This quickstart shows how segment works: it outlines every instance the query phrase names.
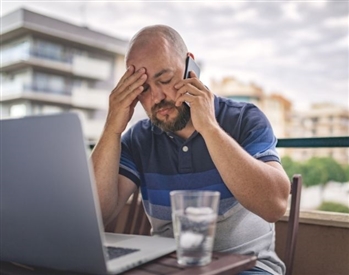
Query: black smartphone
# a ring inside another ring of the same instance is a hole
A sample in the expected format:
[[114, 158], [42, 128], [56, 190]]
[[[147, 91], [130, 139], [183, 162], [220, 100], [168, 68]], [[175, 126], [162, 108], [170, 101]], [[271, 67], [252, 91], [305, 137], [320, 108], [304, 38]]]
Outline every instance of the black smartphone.
[[197, 64], [194, 59], [189, 56], [186, 59], [186, 64], [185, 68], [184, 79], [189, 78], [190, 78], [190, 74], [188, 73], [193, 70], [199, 79], [200, 73], [200, 69], [198, 65]]

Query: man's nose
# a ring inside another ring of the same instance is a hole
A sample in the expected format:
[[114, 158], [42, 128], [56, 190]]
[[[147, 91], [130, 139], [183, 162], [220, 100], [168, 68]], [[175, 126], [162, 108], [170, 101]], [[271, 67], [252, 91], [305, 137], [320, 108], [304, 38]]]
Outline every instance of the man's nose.
[[166, 98], [166, 96], [164, 92], [160, 87], [156, 87], [154, 90], [153, 88], [151, 92], [152, 100], [155, 104], [156, 104], [160, 102], [164, 99]]

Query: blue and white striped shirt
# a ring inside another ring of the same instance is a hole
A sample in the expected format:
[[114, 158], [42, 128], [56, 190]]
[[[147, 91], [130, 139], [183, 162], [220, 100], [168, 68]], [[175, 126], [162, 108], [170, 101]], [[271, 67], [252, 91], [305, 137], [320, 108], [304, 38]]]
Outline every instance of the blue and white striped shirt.
[[[201, 190], [215, 190], [221, 193], [216, 233], [215, 250], [234, 251], [241, 253], [253, 252], [259, 254], [251, 245], [255, 247], [262, 246], [258, 249], [269, 249], [274, 246], [274, 227], [249, 211], [242, 207], [224, 183], [210, 156], [204, 140], [198, 132], [194, 132], [191, 137], [185, 140], [172, 133], [168, 133], [153, 125], [148, 118], [140, 121], [127, 131], [122, 138], [122, 150], [120, 166], [120, 173], [133, 181], [141, 190], [145, 210], [152, 225], [153, 234], [164, 236], [173, 237], [169, 191], [190, 189]], [[262, 161], [280, 161], [275, 148], [277, 141], [273, 133], [271, 125], [263, 113], [253, 104], [237, 102], [228, 99], [215, 96], [214, 102], [216, 118], [221, 127], [233, 138], [252, 156]], [[256, 265], [275, 274], [282, 274], [283, 265], [275, 254], [265, 256], [272, 262], [260, 263]], [[257, 228], [255, 226], [262, 228], [250, 232], [246, 235], [245, 227]], [[253, 244], [252, 240], [259, 239], [264, 236], [263, 244]], [[243, 227], [235, 228], [242, 216], [244, 220]], [[251, 243], [245, 248], [244, 243]], [[235, 246], [243, 249], [234, 250]]]

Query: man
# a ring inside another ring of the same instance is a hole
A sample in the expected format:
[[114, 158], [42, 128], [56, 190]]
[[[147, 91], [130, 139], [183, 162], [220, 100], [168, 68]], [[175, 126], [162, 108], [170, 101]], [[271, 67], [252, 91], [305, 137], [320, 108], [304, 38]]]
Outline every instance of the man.
[[[104, 130], [92, 154], [92, 159], [97, 183], [104, 223], [108, 224], [119, 212], [135, 189], [141, 187], [144, 206], [151, 223], [153, 234], [162, 236], [173, 237], [169, 192], [177, 189], [213, 189], [221, 192], [221, 197], [214, 250], [242, 253], [254, 253], [259, 256], [256, 271], [262, 274], [284, 274], [284, 266], [274, 252], [274, 223], [285, 213], [290, 184], [275, 150], [276, 141], [269, 123], [264, 115], [254, 105], [235, 102], [215, 96], [197, 77], [194, 72], [190, 72], [190, 78], [183, 80], [186, 56], [192, 56], [179, 34], [170, 27], [159, 25], [147, 27], [139, 31], [131, 40], [126, 56], [127, 70], [110, 95], [109, 108]], [[140, 121], [124, 134], [126, 126], [133, 114], [134, 108], [139, 100], [150, 119]]]

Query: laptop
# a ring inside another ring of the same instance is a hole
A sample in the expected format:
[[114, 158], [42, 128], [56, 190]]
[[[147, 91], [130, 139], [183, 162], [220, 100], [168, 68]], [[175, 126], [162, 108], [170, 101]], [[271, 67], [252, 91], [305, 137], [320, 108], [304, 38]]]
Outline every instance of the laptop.
[[88, 156], [88, 149], [84, 142], [82, 128], [78, 115], [74, 113], [63, 113], [54, 115], [25, 117], [16, 119], [0, 120], [1, 176], [1, 205], [1, 261], [9, 261], [23, 264], [70, 271], [97, 274], [117, 274], [171, 252], [176, 249], [174, 239], [158, 237], [104, 233], [97, 192], [91, 167]]

